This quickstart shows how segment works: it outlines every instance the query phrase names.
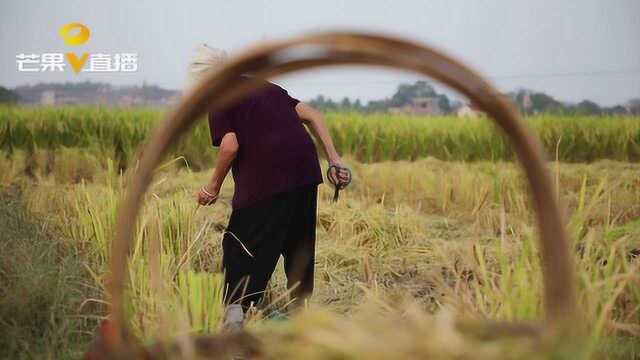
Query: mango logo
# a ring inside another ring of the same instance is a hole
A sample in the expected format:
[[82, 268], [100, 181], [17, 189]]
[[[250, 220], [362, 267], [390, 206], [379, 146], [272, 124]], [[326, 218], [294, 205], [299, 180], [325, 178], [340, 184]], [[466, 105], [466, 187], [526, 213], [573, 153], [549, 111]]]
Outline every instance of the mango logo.
[[[60, 37], [64, 40], [65, 44], [71, 46], [78, 46], [87, 42], [90, 36], [90, 32], [88, 27], [80, 23], [69, 23], [60, 27], [59, 32]], [[65, 53], [65, 57], [74, 71], [74, 72], [79, 73], [83, 67], [89, 55], [88, 53], [84, 53], [79, 57], [74, 53]]]
[[59, 28], [59, 33], [60, 37], [64, 40], [65, 44], [71, 46], [76, 46], [81, 45], [88, 41], [90, 34], [88, 27], [80, 23], [68, 23]]

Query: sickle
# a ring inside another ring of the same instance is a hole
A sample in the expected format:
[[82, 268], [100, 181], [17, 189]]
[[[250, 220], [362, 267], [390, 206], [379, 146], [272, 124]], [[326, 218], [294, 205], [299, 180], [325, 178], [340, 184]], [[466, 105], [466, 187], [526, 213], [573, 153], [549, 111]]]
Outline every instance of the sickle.
[[[187, 132], [199, 117], [209, 111], [219, 111], [258, 88], [260, 80], [306, 69], [332, 65], [356, 64], [361, 65], [374, 65], [416, 72], [448, 85], [469, 98], [491, 117], [506, 136], [523, 167], [529, 183], [537, 216], [544, 286], [544, 306], [547, 329], [557, 329], [575, 319], [575, 274], [564, 220], [552, 181], [544, 162], [545, 156], [539, 141], [529, 131], [514, 108], [490, 84], [463, 64], [427, 46], [398, 38], [363, 33], [325, 32], [269, 43], [251, 48], [234, 57], [188, 92], [174, 109], [168, 113], [144, 148], [135, 175], [130, 182], [119, 210], [109, 263], [110, 275], [107, 282], [107, 291], [111, 307], [111, 317], [120, 334], [124, 330], [123, 300], [123, 287], [128, 264], [127, 257], [136, 220], [145, 193], [153, 176], [153, 171], [167, 152], [169, 146]], [[256, 81], [239, 83], [234, 80], [239, 74], [253, 73]]]
[[[343, 189], [351, 183], [351, 171], [345, 167], [341, 167], [337, 165], [330, 165], [327, 171], [327, 177], [330, 183], [334, 185], [334, 195], [332, 201], [337, 202], [339, 195], [339, 191]], [[336, 182], [331, 176], [331, 169], [335, 169], [337, 175], [342, 170], [346, 171], [348, 175], [348, 180], [344, 181], [340, 179]]]

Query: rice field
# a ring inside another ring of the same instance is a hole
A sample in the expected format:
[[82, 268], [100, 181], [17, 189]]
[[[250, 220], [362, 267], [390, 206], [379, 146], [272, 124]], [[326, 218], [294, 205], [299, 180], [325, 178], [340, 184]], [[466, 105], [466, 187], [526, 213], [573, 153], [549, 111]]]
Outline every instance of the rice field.
[[[483, 119], [462, 119], [454, 117], [421, 117], [381, 114], [365, 115], [357, 113], [327, 113], [326, 117], [329, 129], [338, 148], [361, 162], [375, 162], [387, 160], [413, 160], [429, 156], [448, 161], [489, 161], [512, 160], [513, 155], [490, 121]], [[87, 152], [113, 159], [119, 168], [125, 168], [136, 160], [136, 151], [166, 112], [150, 108], [122, 109], [91, 107], [0, 107], [0, 150], [10, 153], [16, 150], [24, 150], [30, 153], [40, 151], [62, 151], [66, 148], [82, 148]], [[548, 153], [562, 162], [588, 162], [605, 159], [634, 162], [640, 160], [640, 119], [632, 117], [587, 117], [542, 115], [526, 119], [531, 128], [537, 133]], [[189, 135], [174, 148], [170, 158], [181, 156], [196, 170], [209, 167], [215, 155], [211, 150], [208, 129], [204, 118]]]
[[[265, 307], [253, 313], [247, 328], [264, 340], [264, 358], [416, 359], [428, 357], [458, 359], [529, 358], [632, 358], [640, 356], [640, 169], [637, 163], [640, 121], [633, 118], [558, 118], [544, 116], [528, 119], [554, 158], [549, 163], [567, 213], [577, 267], [581, 323], [575, 324], [577, 339], [533, 339], [523, 336], [496, 336], [493, 329], [478, 327], [485, 319], [531, 321], [542, 318], [542, 286], [534, 219], [524, 178], [498, 134], [486, 120], [439, 119], [334, 113], [326, 115], [332, 132], [354, 175], [354, 182], [336, 205], [329, 201], [333, 191], [327, 184], [320, 187], [317, 236], [316, 289], [308, 310], [285, 322], [277, 319], [285, 305], [283, 272], [280, 264], [266, 296]], [[153, 109], [124, 110], [87, 108], [6, 108], [0, 111], [0, 180], [3, 205], [0, 257], [0, 354], [13, 358], [77, 358], [87, 346], [99, 321], [105, 316], [104, 285], [109, 244], [118, 207], [138, 148], [163, 113]], [[132, 332], [145, 342], [192, 333], [215, 333], [219, 330], [223, 308], [220, 241], [229, 213], [233, 183], [225, 183], [220, 201], [212, 208], [197, 208], [193, 194], [206, 179], [215, 154], [210, 147], [207, 129], [202, 126], [175, 148], [158, 172], [138, 224], [127, 286], [126, 305]]]

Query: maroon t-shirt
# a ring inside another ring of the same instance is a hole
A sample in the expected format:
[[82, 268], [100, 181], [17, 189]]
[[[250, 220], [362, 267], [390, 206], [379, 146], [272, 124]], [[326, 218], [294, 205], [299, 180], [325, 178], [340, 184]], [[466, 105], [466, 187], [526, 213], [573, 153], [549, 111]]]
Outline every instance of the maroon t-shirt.
[[238, 152], [232, 164], [232, 173], [235, 184], [235, 190], [232, 202], [232, 209], [247, 207], [262, 200], [268, 199], [271, 195], [305, 185], [320, 184], [323, 180], [316, 149], [312, 140], [297, 114], [295, 107], [299, 101], [289, 95], [287, 91], [275, 84], [265, 81], [264, 86], [252, 93], [244, 99], [221, 112], [209, 113], [209, 127], [213, 146], [219, 146], [222, 138], [227, 132], [235, 132], [239, 146]]

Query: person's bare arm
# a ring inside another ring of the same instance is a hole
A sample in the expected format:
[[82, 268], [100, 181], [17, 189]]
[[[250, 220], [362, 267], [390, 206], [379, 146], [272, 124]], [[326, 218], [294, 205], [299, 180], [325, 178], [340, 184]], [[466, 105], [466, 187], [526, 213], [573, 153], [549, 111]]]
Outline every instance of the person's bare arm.
[[[312, 134], [321, 144], [327, 159], [330, 165], [335, 165], [341, 168], [345, 168], [341, 158], [335, 148], [329, 132], [324, 121], [322, 113], [310, 106], [300, 101], [295, 108], [298, 115], [301, 120], [310, 130]], [[333, 172], [330, 174], [333, 176], [339, 178], [340, 181], [347, 181], [349, 174], [344, 170], [337, 173]]]
[[239, 146], [235, 133], [231, 132], [225, 134], [221, 140], [218, 155], [212, 175], [209, 182], [200, 189], [198, 196], [198, 203], [202, 205], [211, 205], [215, 202], [225, 178], [237, 154]]

